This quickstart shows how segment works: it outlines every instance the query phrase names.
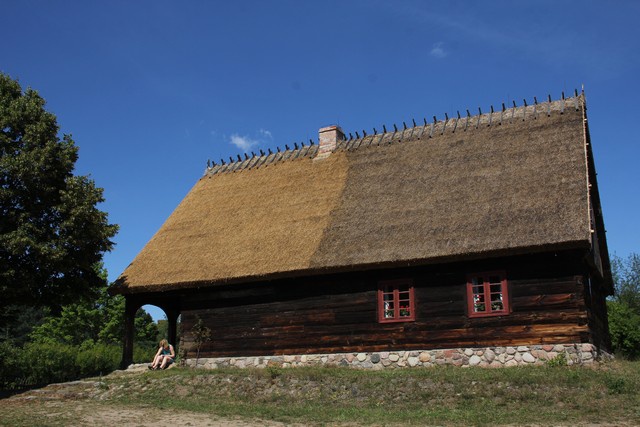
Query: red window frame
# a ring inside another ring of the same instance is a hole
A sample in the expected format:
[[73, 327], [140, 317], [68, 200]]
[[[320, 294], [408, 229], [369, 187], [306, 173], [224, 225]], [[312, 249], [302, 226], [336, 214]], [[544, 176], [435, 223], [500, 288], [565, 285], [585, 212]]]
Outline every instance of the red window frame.
[[411, 279], [402, 279], [398, 280], [381, 281], [378, 285], [378, 321], [382, 323], [415, 321], [415, 302], [413, 282]]
[[[479, 317], [500, 316], [509, 314], [511, 310], [509, 299], [508, 284], [505, 271], [493, 271], [487, 272], [467, 274], [467, 295], [468, 317]], [[485, 304], [488, 300], [490, 304]]]

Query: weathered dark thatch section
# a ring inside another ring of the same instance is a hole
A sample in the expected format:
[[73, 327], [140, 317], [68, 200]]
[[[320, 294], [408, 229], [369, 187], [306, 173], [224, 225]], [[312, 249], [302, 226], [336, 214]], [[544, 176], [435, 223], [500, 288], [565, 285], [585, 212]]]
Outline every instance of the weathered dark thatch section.
[[549, 250], [591, 247], [592, 234], [583, 96], [468, 117], [340, 142], [336, 151], [324, 159], [316, 159], [317, 145], [210, 167], [167, 221], [120, 277], [115, 291], [124, 294], [196, 287], [400, 265], [415, 265]]

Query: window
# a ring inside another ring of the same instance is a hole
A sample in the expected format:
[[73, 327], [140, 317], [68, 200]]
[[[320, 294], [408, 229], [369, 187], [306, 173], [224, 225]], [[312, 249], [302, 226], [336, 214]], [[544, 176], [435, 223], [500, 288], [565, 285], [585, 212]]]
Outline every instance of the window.
[[508, 290], [505, 272], [490, 272], [488, 273], [472, 274], [468, 276], [467, 285], [468, 311], [470, 317], [495, 316], [508, 314], [510, 310], [508, 296]]
[[407, 279], [403, 280], [387, 281], [380, 282], [378, 290], [378, 316], [379, 322], [396, 322], [411, 321], [415, 320], [415, 305], [413, 284], [411, 280]]

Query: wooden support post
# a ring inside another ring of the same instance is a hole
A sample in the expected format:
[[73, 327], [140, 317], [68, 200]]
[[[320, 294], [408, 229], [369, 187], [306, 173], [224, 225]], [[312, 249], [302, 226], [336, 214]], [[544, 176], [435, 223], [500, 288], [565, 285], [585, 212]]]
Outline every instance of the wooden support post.
[[139, 307], [130, 297], [125, 296], [125, 326], [123, 353], [121, 364], [121, 369], [126, 369], [129, 365], [133, 363], [133, 355], [134, 327], [135, 316], [136, 312]]
[[178, 345], [177, 338], [177, 320], [180, 314], [178, 310], [172, 309], [166, 309], [165, 311], [167, 316], [168, 324], [168, 335], [167, 340], [173, 345], [177, 352]]

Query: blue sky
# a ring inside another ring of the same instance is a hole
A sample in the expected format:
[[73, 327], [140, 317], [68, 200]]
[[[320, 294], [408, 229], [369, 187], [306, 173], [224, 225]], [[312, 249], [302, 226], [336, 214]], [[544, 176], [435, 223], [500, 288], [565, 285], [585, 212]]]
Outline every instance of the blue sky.
[[104, 189], [110, 221], [120, 225], [116, 248], [104, 258], [111, 279], [115, 279], [149, 240], [205, 170], [207, 159], [218, 160], [250, 150], [266, 149], [316, 138], [319, 127], [339, 123], [347, 133], [418, 120], [493, 106], [551, 95], [555, 99], [585, 85], [589, 120], [610, 252], [623, 256], [640, 251], [639, 221], [640, 143], [636, 126], [640, 118], [638, 79], [640, 75], [640, 2], [550, 1], [523, 2], [331, 1], [313, 2], [291, 1], [58, 1], [2, 0], [3, 23], [0, 27], [0, 70], [39, 92], [47, 101], [47, 109], [57, 115], [63, 133], [71, 133], [81, 151], [76, 173], [89, 175]]

